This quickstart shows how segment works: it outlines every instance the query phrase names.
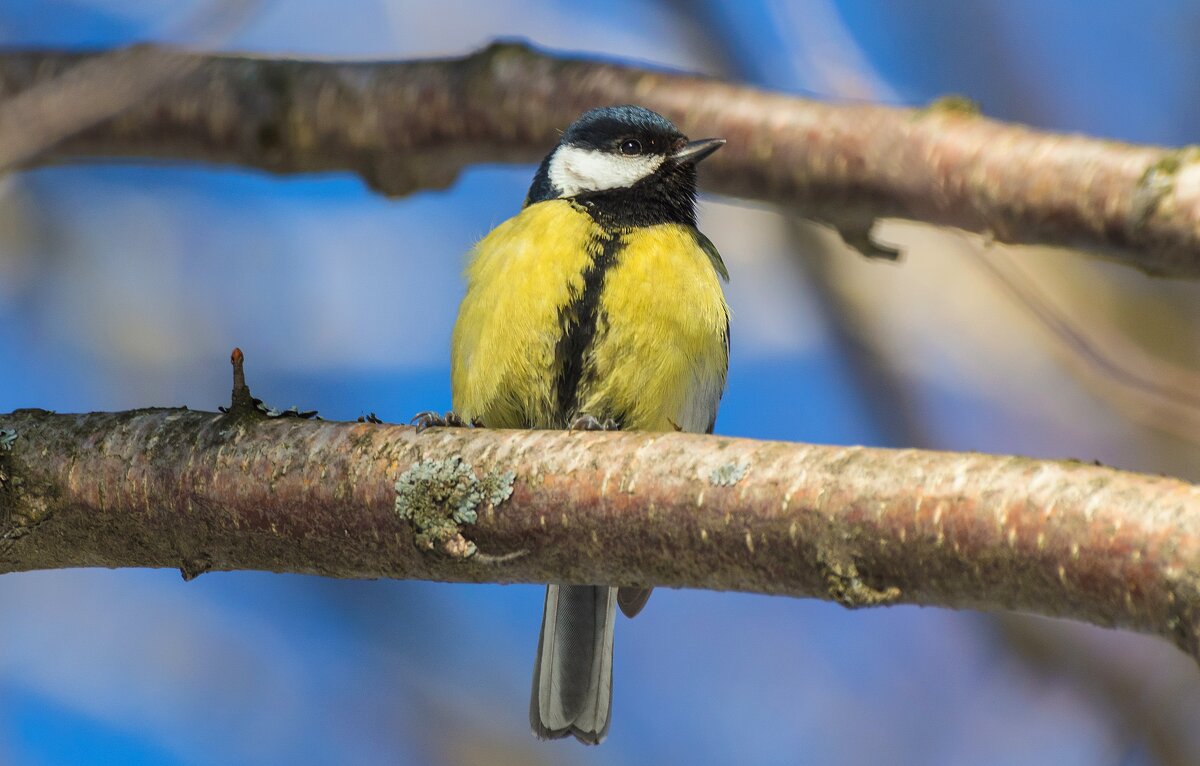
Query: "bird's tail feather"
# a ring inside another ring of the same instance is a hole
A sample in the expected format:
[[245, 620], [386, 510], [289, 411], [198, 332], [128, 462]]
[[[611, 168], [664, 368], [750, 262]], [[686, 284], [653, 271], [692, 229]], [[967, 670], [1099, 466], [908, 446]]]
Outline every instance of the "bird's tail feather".
[[571, 734], [586, 744], [598, 744], [607, 734], [611, 709], [613, 635], [617, 589], [603, 586], [548, 585], [540, 639], [534, 670], [530, 709], [530, 721], [535, 735], [543, 739], [560, 738]]

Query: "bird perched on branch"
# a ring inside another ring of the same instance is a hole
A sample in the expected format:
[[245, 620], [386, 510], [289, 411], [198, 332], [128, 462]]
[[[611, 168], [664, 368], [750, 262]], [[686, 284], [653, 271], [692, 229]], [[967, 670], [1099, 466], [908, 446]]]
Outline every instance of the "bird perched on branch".
[[[712, 432], [726, 377], [729, 345], [729, 314], [718, 277], [729, 279], [717, 249], [695, 226], [696, 164], [726, 143], [723, 139], [688, 140], [668, 119], [638, 106], [615, 106], [587, 111], [564, 132], [558, 145], [540, 164], [521, 212], [498, 226], [477, 245], [466, 271], [467, 289], [452, 336], [452, 379], [454, 413], [418, 415], [422, 425], [462, 425], [465, 421], [506, 428]], [[574, 737], [595, 745], [607, 734], [611, 709], [612, 651], [616, 604], [631, 618], [644, 606], [650, 590], [592, 585], [550, 584], [547, 589], [541, 635], [534, 670], [530, 717], [534, 733], [542, 738]]]

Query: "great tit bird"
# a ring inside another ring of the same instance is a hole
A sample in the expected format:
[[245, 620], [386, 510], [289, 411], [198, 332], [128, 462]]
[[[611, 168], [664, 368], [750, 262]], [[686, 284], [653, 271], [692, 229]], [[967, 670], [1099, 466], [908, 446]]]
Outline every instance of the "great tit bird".
[[[520, 214], [500, 224], [477, 245], [465, 273], [467, 287], [452, 338], [452, 388], [456, 422], [478, 422], [487, 427], [711, 432], [725, 384], [729, 347], [729, 311], [718, 278], [729, 279], [717, 248], [695, 227], [696, 164], [725, 144], [724, 138], [690, 141], [669, 120], [645, 108], [627, 105], [589, 110], [570, 126], [537, 170]], [[530, 718], [534, 734], [545, 739], [572, 735], [582, 742], [597, 745], [607, 733], [610, 716], [615, 606], [631, 617], [643, 608], [649, 589], [550, 584], [547, 588], [540, 639], [534, 668]]]

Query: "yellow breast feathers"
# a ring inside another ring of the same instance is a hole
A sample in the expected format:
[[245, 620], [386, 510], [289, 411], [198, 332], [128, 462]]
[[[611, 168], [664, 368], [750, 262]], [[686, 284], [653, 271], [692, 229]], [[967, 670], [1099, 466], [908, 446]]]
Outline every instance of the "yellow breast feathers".
[[467, 290], [454, 331], [452, 349], [452, 386], [455, 411], [466, 418], [478, 418], [489, 427], [563, 428], [579, 413], [614, 419], [625, 429], [705, 431], [711, 427], [723, 388], [728, 360], [728, 311], [716, 273], [724, 270], [714, 248], [693, 227], [671, 223], [609, 231], [597, 224], [583, 209], [566, 199], [535, 203], [495, 229], [476, 248], [466, 272]]

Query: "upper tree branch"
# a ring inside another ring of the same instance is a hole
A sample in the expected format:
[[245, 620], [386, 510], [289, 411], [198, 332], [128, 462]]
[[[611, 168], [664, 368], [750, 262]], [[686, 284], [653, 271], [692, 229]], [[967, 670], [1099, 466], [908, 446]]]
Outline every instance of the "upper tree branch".
[[962, 608], [1022, 610], [1157, 633], [1200, 657], [1200, 486], [1078, 463], [979, 455], [830, 447], [683, 434], [585, 433], [435, 429], [417, 435], [412, 428], [265, 418], [250, 407], [221, 415], [179, 409], [67, 416], [28, 410], [0, 416], [0, 428], [18, 435], [0, 454], [0, 571], [86, 566], [179, 567], [188, 577], [211, 568], [306, 572], [343, 577], [386, 577], [495, 582], [561, 581], [728, 589], [835, 599], [849, 606], [901, 602]]
[[[535, 161], [557, 140], [557, 133], [587, 107], [633, 101], [670, 115], [691, 135], [722, 135], [729, 145], [703, 166], [705, 187], [723, 194], [796, 206], [804, 215], [836, 224], [851, 244], [870, 250], [867, 231], [877, 217], [902, 217], [987, 233], [1002, 242], [1060, 244], [1102, 251], [1152, 274], [1200, 277], [1200, 153], [1195, 149], [1172, 150], [1048, 133], [982, 118], [953, 100], [920, 110], [863, 105], [827, 104], [697, 77], [545, 55], [519, 45], [496, 45], [467, 58], [429, 61], [343, 63], [160, 52], [164, 62], [195, 58], [194, 72], [170, 88], [153, 94], [133, 108], [65, 142], [38, 161], [69, 161], [84, 157], [157, 157], [243, 164], [278, 172], [353, 170], [390, 195], [449, 184], [467, 163]], [[89, 59], [89, 55], [54, 52], [0, 53], [0, 96], [16, 93]]]

